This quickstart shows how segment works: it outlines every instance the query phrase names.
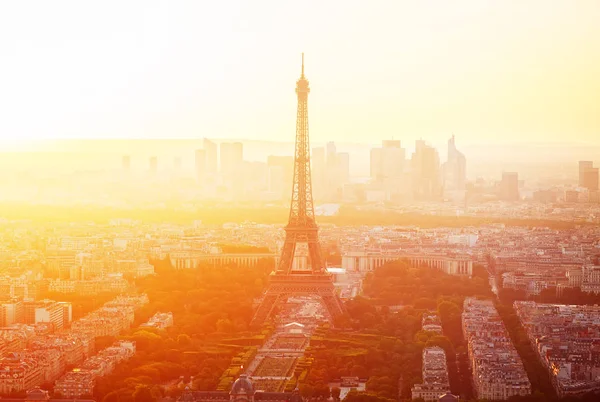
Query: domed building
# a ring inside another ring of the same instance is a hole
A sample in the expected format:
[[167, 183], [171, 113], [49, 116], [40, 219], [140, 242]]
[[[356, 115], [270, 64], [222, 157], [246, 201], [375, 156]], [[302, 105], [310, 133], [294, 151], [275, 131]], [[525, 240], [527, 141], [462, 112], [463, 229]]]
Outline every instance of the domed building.
[[242, 402], [253, 402], [255, 393], [253, 385], [249, 378], [243, 373], [233, 384], [229, 393], [231, 402], [237, 401]]
[[220, 391], [193, 391], [188, 389], [178, 398], [178, 402], [259, 402], [263, 401], [268, 402], [304, 402], [297, 388], [292, 392], [265, 392], [261, 390], [256, 390], [252, 382], [251, 378], [243, 374], [233, 383], [230, 392]]

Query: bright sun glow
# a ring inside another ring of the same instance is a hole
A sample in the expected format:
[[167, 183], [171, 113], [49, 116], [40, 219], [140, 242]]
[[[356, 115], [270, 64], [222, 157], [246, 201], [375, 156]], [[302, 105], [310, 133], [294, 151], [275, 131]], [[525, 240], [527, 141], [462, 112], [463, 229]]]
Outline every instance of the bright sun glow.
[[0, 9], [0, 47], [3, 61], [0, 66], [0, 133], [3, 138], [201, 137], [279, 140], [294, 132], [294, 81], [300, 73], [300, 52], [307, 52], [306, 72], [311, 84], [311, 129], [314, 140], [378, 141], [383, 138], [445, 140], [450, 132], [459, 133], [466, 142], [505, 140], [597, 141], [600, 137], [600, 23], [600, 4], [596, 1], [543, 1], [509, 2], [470, 1], [436, 2], [383, 1], [368, 5], [361, 1], [298, 2], [262, 1], [97, 2], [68, 1], [4, 2]]

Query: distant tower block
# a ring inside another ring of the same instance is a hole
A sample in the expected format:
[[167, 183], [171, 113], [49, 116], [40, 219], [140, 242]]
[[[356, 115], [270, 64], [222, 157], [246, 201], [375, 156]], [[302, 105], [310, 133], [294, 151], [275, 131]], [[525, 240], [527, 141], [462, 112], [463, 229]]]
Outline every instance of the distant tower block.
[[217, 144], [214, 142], [204, 138], [203, 143], [203, 148], [205, 152], [205, 160], [206, 160], [205, 164], [206, 172], [210, 174], [216, 174], [218, 169], [217, 170], [218, 164], [218, 157]]
[[182, 161], [181, 157], [175, 157], [173, 161], [174, 167], [175, 170], [177, 171], [181, 170], [182, 165]]
[[[335, 290], [331, 275], [327, 273], [318, 238], [318, 229], [315, 219], [312, 195], [307, 103], [309, 90], [309, 83], [304, 74], [304, 54], [302, 60], [302, 72], [296, 86], [296, 90], [298, 101], [292, 197], [288, 224], [285, 228], [286, 236], [278, 266], [275, 271], [271, 273], [269, 286], [263, 299], [256, 311], [251, 323], [254, 327], [259, 326], [270, 316], [275, 306], [287, 300], [290, 296], [313, 295], [319, 296], [330, 320], [333, 321], [344, 313], [344, 307]], [[296, 247], [298, 243], [306, 243], [308, 250], [308, 258], [310, 265], [310, 270], [299, 271], [293, 270]]]
[[131, 165], [131, 159], [129, 155], [124, 155], [122, 158], [122, 169], [127, 172], [130, 171]]

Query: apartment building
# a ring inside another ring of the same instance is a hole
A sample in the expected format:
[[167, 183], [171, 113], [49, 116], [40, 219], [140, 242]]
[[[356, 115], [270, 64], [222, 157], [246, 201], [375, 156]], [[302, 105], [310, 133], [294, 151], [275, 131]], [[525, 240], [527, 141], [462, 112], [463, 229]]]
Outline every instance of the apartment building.
[[19, 353], [12, 352], [5, 355], [0, 361], [0, 393], [4, 394], [8, 394], [30, 389], [41, 384], [44, 379], [44, 373], [42, 368], [35, 359], [26, 357]]
[[447, 393], [450, 389], [447, 365], [446, 362], [446, 355], [443, 349], [439, 347], [428, 347], [423, 350], [422, 355], [422, 374], [423, 380], [421, 384], [415, 384], [412, 389], [412, 399], [422, 398], [426, 401], [437, 401], [440, 395]]
[[531, 385], [525, 371], [521, 360], [511, 341], [502, 321], [491, 300], [478, 300], [474, 298], [467, 298], [464, 302], [462, 317], [463, 334], [468, 345], [468, 353], [472, 374], [474, 390], [479, 399], [500, 400], [505, 400], [515, 395], [527, 395], [531, 393]]
[[600, 390], [600, 324], [600, 306], [546, 304], [523, 301], [518, 301], [513, 304], [518, 316], [527, 333], [529, 340], [539, 359], [548, 371], [554, 387], [559, 396], [580, 395]]

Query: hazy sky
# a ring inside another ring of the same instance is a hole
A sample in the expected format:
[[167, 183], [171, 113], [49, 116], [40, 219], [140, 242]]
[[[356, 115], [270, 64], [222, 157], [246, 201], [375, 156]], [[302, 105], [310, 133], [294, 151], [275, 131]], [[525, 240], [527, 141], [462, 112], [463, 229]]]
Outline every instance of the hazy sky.
[[308, 100], [312, 140], [372, 142], [394, 137], [411, 143], [419, 137], [438, 143], [454, 132], [461, 142], [528, 141], [574, 141], [600, 143], [600, 0], [407, 1], [286, 0], [260, 1], [42, 1], [4, 1], [0, 6], [0, 134], [2, 138], [103, 137], [228, 137], [273, 140], [293, 140], [295, 123], [295, 82], [300, 72], [300, 53], [306, 53], [306, 73], [313, 89]]

